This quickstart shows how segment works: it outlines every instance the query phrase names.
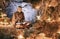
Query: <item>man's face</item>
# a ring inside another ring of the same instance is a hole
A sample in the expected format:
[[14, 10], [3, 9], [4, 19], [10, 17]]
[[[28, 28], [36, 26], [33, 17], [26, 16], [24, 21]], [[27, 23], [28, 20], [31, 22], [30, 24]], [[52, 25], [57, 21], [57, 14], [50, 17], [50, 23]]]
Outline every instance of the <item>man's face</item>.
[[22, 8], [18, 7], [17, 10], [19, 12], [23, 11], [22, 10]]

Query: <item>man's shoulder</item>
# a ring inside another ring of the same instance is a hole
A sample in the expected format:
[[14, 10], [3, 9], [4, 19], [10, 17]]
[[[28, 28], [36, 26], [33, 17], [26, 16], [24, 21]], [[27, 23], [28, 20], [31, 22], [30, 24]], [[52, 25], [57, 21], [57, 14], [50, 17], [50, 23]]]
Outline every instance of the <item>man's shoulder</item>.
[[19, 13], [17, 11], [14, 13]]
[[18, 13], [20, 12], [18, 12], [13, 13], [16, 14], [25, 14], [22, 12]]

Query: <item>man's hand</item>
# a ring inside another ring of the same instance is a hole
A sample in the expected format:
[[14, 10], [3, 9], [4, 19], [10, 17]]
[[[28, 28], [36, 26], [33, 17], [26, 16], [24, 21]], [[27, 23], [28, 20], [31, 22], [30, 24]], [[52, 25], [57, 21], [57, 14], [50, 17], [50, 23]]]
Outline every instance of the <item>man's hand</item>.
[[30, 22], [24, 22], [23, 24], [27, 26], [31, 24]]

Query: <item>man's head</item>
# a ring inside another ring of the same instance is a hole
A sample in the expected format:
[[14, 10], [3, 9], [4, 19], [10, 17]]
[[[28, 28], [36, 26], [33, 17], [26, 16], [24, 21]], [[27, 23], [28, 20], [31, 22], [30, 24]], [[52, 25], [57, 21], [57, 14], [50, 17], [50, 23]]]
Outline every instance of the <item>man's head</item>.
[[22, 7], [20, 6], [18, 6], [17, 10], [18, 12], [22, 12]]

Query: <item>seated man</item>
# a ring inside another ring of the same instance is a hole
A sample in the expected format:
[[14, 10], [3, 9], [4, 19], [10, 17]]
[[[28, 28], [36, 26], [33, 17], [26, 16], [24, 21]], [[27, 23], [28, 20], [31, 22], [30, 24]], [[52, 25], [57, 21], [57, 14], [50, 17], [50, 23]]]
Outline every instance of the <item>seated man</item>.
[[24, 15], [22, 11], [22, 7], [20, 5], [17, 10], [13, 15], [12, 20], [12, 22], [14, 25], [19, 22], [20, 23], [24, 21]]
[[[22, 12], [22, 8], [23, 7], [19, 6], [18, 5], [17, 12], [14, 13], [12, 19], [13, 26], [14, 25], [18, 27], [18, 28], [21, 27], [25, 26], [24, 27], [27, 25], [29, 25], [28, 21], [27, 24], [24, 19], [24, 13]], [[19, 26], [17, 26], [18, 24]], [[20, 26], [21, 24], [22, 26]]]

